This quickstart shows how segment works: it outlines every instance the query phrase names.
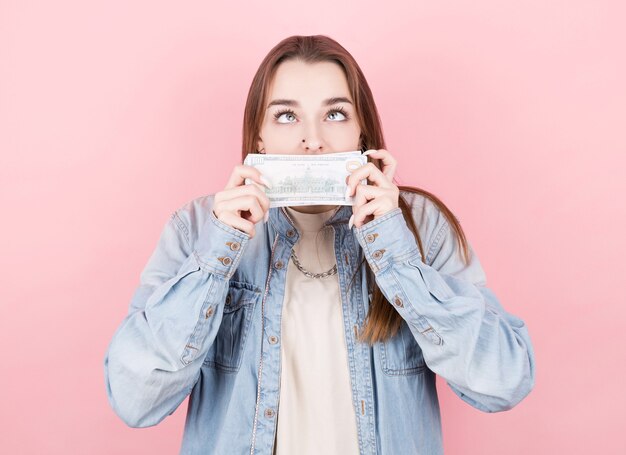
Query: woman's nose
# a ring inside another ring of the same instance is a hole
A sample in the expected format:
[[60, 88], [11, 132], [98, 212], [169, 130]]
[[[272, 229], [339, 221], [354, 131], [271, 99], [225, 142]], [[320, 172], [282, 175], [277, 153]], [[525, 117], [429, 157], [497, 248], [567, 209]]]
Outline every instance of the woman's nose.
[[306, 136], [301, 140], [301, 147], [308, 153], [314, 153], [322, 151], [323, 146], [323, 142], [319, 136], [315, 128], [308, 128], [305, 133]]

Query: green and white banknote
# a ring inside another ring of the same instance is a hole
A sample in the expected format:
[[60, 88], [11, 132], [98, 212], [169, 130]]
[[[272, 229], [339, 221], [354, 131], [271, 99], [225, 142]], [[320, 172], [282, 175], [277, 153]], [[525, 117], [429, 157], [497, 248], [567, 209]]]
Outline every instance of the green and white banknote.
[[[252, 166], [258, 169], [269, 182], [272, 187], [259, 186], [264, 190], [270, 201], [270, 207], [309, 205], [353, 205], [353, 196], [345, 197], [347, 187], [346, 178], [351, 172], [367, 163], [367, 156], [362, 155], [361, 151], [343, 152], [311, 155], [283, 154], [248, 154], [243, 164]], [[251, 184], [256, 183], [247, 177], [244, 184]], [[360, 183], [367, 184], [367, 179], [362, 179]]]

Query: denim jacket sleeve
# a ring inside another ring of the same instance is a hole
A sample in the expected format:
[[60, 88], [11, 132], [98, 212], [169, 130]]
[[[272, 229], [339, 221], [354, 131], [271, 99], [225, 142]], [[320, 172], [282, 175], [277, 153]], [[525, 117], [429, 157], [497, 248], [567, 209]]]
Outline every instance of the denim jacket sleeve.
[[442, 377], [458, 396], [473, 407], [485, 412], [497, 412], [511, 409], [531, 392], [535, 379], [535, 359], [529, 333], [523, 320], [505, 311], [495, 294], [486, 286], [486, 277], [478, 259], [470, 247], [470, 263], [464, 263], [453, 230], [439, 209], [428, 209], [429, 215], [421, 217], [422, 226], [418, 225], [421, 238], [426, 240], [426, 258], [422, 258], [413, 234], [408, 227], [399, 207], [355, 229], [357, 237], [380, 289], [406, 322], [422, 350], [425, 362], [430, 369]]
[[[216, 218], [209, 206], [208, 216], [199, 214], [191, 203], [173, 212], [164, 227], [157, 244], [140, 275], [140, 282], [132, 297], [128, 313], [117, 329], [108, 347], [104, 360], [105, 385], [109, 403], [120, 418], [130, 427], [146, 427], [155, 425], [173, 412], [191, 391], [199, 376], [201, 365], [215, 338], [221, 322], [229, 279], [239, 262], [249, 239], [248, 235], [225, 224]], [[193, 242], [197, 229], [203, 234]], [[207, 203], [211, 204], [212, 198], [206, 198]]]

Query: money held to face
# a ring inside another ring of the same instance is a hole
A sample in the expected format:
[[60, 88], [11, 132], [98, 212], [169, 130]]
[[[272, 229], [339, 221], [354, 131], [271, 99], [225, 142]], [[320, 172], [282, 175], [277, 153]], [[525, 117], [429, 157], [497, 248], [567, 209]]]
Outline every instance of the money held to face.
[[[367, 163], [367, 156], [362, 155], [360, 151], [345, 152], [311, 155], [277, 154], [248, 154], [243, 164], [252, 166], [258, 169], [269, 182], [272, 188], [261, 186], [270, 200], [270, 207], [309, 205], [353, 205], [353, 196], [345, 197], [347, 187], [346, 180], [352, 171]], [[244, 184], [251, 184], [256, 183], [247, 177]], [[367, 179], [362, 179], [359, 184], [367, 184]]]

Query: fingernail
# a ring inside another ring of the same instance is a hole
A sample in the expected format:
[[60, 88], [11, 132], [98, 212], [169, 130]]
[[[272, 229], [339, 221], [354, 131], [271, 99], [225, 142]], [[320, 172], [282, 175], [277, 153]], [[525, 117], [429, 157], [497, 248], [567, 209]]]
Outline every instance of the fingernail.
[[345, 194], [344, 199], [348, 199], [346, 198], [350, 197], [351, 193], [351, 187], [348, 185], [346, 189], [346, 190]]
[[348, 223], [349, 229], [351, 229], [353, 224], [354, 218], [354, 213], [350, 218]]
[[364, 155], [367, 155], [377, 152], [377, 150], [373, 149], [371, 149], [366, 151], [362, 154]]
[[260, 179], [267, 187], [271, 189], [272, 187], [271, 183], [269, 181], [265, 176], [261, 175], [260, 178]]
[[269, 210], [265, 213], [264, 218], [264, 222], [266, 223], [268, 221], [269, 217]]

